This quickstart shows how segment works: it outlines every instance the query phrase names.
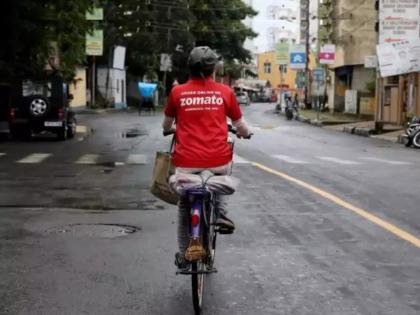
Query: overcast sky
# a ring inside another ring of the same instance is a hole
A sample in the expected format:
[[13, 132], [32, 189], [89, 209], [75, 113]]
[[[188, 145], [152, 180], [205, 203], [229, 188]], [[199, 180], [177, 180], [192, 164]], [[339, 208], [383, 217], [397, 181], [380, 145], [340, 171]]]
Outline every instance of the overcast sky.
[[261, 52], [270, 50], [269, 42], [270, 44], [269, 35], [269, 28], [274, 27], [282, 29], [284, 27], [285, 30], [290, 29], [297, 33], [298, 27], [298, 22], [291, 23], [286, 21], [274, 20], [269, 19], [267, 12], [269, 5], [283, 6], [291, 8], [298, 8], [300, 1], [298, 0], [254, 0], [253, 5], [254, 9], [260, 13], [253, 19], [253, 28], [255, 32], [259, 33], [258, 37], [254, 39], [254, 44], [257, 48], [258, 52]]

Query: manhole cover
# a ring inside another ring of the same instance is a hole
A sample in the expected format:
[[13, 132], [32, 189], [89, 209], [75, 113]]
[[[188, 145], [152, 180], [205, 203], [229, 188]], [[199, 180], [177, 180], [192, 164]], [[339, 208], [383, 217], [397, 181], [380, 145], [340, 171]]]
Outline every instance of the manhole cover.
[[140, 230], [140, 228], [135, 226], [119, 224], [72, 224], [50, 229], [48, 232], [50, 233], [73, 236], [74, 237], [81, 237], [104, 238], [113, 238], [125, 236], [132, 234]]

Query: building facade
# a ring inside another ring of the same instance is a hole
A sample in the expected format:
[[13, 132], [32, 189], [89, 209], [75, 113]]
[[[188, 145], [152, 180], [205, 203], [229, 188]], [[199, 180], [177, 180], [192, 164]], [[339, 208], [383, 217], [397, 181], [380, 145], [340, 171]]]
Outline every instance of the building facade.
[[376, 50], [377, 34], [375, 31], [375, 25], [377, 17], [377, 12], [375, 9], [375, 0], [367, 0], [356, 3], [345, 0], [323, 0], [322, 4], [324, 12], [329, 15], [329, 18], [323, 19], [320, 24], [325, 25], [327, 30], [330, 26], [330, 33], [326, 35], [326, 40], [335, 44], [336, 48], [334, 64], [330, 65], [327, 72], [327, 85], [328, 105], [331, 111], [335, 111], [342, 112], [346, 111], [346, 91], [352, 91], [352, 99], [356, 95], [359, 106], [361, 98], [367, 98], [369, 105], [363, 107], [361, 112], [364, 114], [374, 114], [374, 91], [376, 76], [376, 72], [374, 68], [369, 68], [365, 67], [365, 61], [367, 57], [376, 55]]

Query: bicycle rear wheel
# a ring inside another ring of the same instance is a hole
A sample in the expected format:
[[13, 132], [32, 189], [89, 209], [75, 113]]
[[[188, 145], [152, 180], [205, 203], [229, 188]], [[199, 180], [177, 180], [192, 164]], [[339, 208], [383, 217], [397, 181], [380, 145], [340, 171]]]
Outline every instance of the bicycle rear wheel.
[[204, 289], [204, 278], [205, 274], [203, 272], [202, 274], [196, 272], [203, 271], [204, 265], [202, 261], [196, 261], [198, 262], [193, 262], [191, 266], [191, 271], [193, 272], [192, 277], [192, 294], [194, 310], [196, 315], [201, 314], [203, 297]]

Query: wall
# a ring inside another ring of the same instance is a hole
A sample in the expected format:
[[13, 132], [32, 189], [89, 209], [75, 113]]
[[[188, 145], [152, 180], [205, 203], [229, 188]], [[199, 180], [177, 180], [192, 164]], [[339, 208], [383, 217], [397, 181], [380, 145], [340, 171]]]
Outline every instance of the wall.
[[87, 84], [86, 79], [86, 68], [81, 66], [77, 66], [79, 67], [76, 67], [74, 82], [70, 84], [70, 92], [73, 96], [73, 100], [70, 102], [70, 106], [73, 107], [82, 107], [86, 106], [87, 100], [86, 91], [87, 93], [86, 84]]
[[365, 56], [376, 54], [375, 48], [376, 44], [376, 39], [375, 24], [377, 17], [377, 12], [374, 7], [375, 0], [359, 0], [355, 1], [341, 0], [334, 1], [333, 22], [333, 41], [336, 45], [336, 60], [332, 67], [335, 68], [347, 65], [357, 65], [364, 64], [364, 60]]
[[97, 79], [98, 89], [102, 95], [111, 102], [114, 107], [119, 108], [124, 108], [127, 106], [126, 95], [126, 86], [127, 88], [126, 74], [125, 70], [115, 69], [102, 68], [98, 68], [97, 73]]

